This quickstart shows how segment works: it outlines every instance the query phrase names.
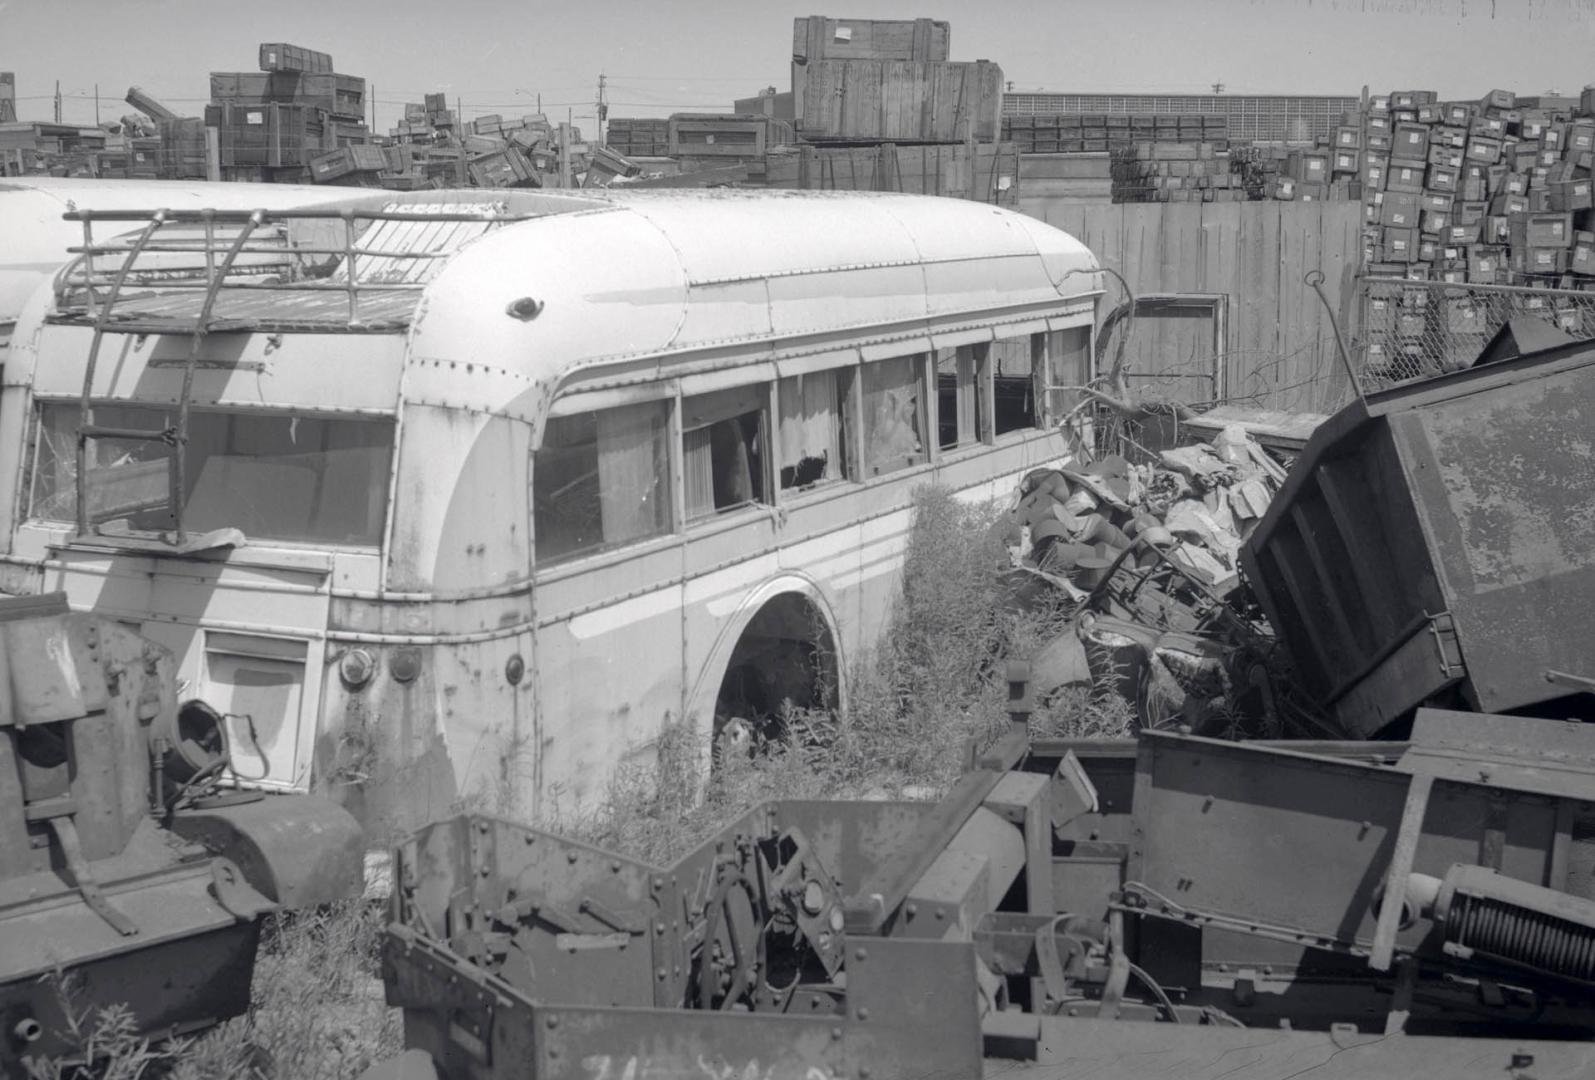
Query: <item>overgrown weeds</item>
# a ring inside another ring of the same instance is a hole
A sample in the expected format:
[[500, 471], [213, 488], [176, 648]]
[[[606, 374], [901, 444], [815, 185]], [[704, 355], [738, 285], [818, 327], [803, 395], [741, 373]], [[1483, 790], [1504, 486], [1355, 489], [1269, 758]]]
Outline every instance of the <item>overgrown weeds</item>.
[[379, 971], [379, 949], [386, 911], [363, 901], [349, 901], [317, 911], [292, 913], [277, 917], [267, 928], [257, 960], [250, 1013], [227, 1024], [220, 1036], [223, 1042], [261, 1047], [276, 1080], [336, 1080], [356, 1076], [375, 1061], [401, 1050], [400, 1015], [386, 1006]]

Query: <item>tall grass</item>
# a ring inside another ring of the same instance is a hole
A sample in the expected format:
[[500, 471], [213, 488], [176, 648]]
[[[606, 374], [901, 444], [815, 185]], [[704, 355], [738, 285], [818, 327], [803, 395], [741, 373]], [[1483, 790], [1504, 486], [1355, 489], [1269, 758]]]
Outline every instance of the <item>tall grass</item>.
[[[668, 864], [700, 844], [731, 820], [764, 800], [790, 798], [936, 798], [958, 777], [968, 744], [987, 745], [1006, 725], [1006, 659], [1027, 657], [1069, 626], [1070, 609], [1060, 603], [1016, 605], [1011, 598], [1008, 552], [992, 530], [999, 507], [962, 504], [942, 488], [920, 488], [900, 586], [880, 644], [848, 670], [846, 711], [786, 710], [780, 739], [755, 757], [727, 755], [708, 779], [700, 775], [699, 734], [683, 723], [669, 728], [659, 740], [655, 762], [621, 769], [599, 810], [551, 827], [655, 864]], [[363, 904], [278, 919], [268, 927], [257, 962], [251, 1010], [204, 1037], [158, 1049], [129, 1035], [120, 1012], [105, 1018], [121, 1050], [115, 1062], [91, 1073], [58, 1063], [43, 1063], [37, 1080], [241, 1077], [250, 1080], [347, 1080], [402, 1047], [399, 1016], [384, 1003], [376, 958], [382, 914]], [[1093, 736], [1129, 734], [1130, 708], [1109, 692], [1081, 689], [1043, 704], [1031, 719], [1038, 734]]]

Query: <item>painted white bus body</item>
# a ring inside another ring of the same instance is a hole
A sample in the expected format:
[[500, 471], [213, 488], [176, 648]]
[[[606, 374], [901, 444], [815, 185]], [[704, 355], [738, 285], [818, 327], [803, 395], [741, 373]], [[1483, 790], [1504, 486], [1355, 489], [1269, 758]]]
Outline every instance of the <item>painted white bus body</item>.
[[[796, 598], [823, 622], [845, 667], [881, 630], [900, 566], [915, 485], [940, 482], [972, 498], [1006, 496], [1019, 475], [1065, 451], [1041, 406], [1033, 425], [942, 452], [923, 412], [924, 461], [806, 491], [769, 489], [757, 503], [688, 523], [682, 509], [682, 403], [789, 377], [1013, 339], [1037, 343], [1066, 332], [1088, 347], [1100, 285], [1093, 256], [1075, 240], [1035, 220], [972, 202], [907, 196], [699, 192], [601, 196], [441, 193], [392, 199], [399, 210], [483, 202], [535, 217], [448, 241], [402, 332], [227, 332], [203, 338], [191, 398], [194, 410], [273, 423], [287, 415], [325, 425], [392, 425], [394, 449], [380, 478], [380, 534], [347, 545], [250, 538], [243, 545], [179, 555], [152, 539], [132, 544], [79, 535], [64, 515], [36, 512], [40, 417], [47, 409], [63, 431], [82, 391], [93, 329], [52, 320], [55, 293], [39, 290], [20, 315], [0, 413], [0, 440], [13, 464], [0, 475], [1, 590], [66, 589], [72, 605], [126, 620], [176, 651], [188, 691], [228, 713], [238, 775], [267, 787], [312, 788], [337, 796], [376, 830], [408, 827], [471, 799], [524, 813], [594, 804], [618, 763], [647, 752], [664, 724], [685, 719], [707, 732], [726, 669], [744, 631], [772, 598]], [[671, 415], [668, 529], [643, 539], [556, 561], [534, 559], [531, 464], [550, 422], [656, 401]], [[97, 404], [175, 405], [190, 340], [178, 334], [108, 337], [90, 389]], [[386, 243], [439, 244], [423, 230], [393, 228]], [[1043, 364], [1033, 385], [1067, 380]], [[234, 490], [227, 505], [262, 512]], [[369, 683], [348, 674], [370, 658]]]

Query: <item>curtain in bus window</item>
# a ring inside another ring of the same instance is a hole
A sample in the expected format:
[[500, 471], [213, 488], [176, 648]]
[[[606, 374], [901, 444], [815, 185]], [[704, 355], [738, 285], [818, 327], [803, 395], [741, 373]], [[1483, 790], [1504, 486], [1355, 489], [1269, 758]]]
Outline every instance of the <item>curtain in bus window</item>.
[[688, 517], [698, 517], [763, 499], [764, 470], [759, 456], [766, 387], [758, 383], [683, 399], [684, 467]]
[[664, 496], [666, 472], [662, 405], [642, 405], [605, 410], [597, 413], [598, 470], [602, 532], [605, 543], [618, 543], [658, 534], [668, 527], [668, 502]]
[[919, 464], [925, 459], [921, 436], [918, 374], [919, 358], [911, 355], [867, 364], [863, 368], [864, 442], [866, 467], [870, 475], [880, 475]]
[[781, 380], [779, 386], [779, 459], [782, 488], [800, 487], [826, 480], [839, 479], [843, 476], [840, 457], [839, 430], [840, 416], [835, 372], [825, 371], [788, 377]]
[[669, 406], [662, 401], [550, 419], [545, 429], [541, 446], [534, 452], [532, 488], [537, 560], [544, 563], [667, 532], [671, 526], [668, 495], [666, 438]]
[[684, 433], [684, 479], [686, 512], [689, 517], [695, 517], [714, 512], [714, 474], [710, 443], [710, 429], [706, 427]]

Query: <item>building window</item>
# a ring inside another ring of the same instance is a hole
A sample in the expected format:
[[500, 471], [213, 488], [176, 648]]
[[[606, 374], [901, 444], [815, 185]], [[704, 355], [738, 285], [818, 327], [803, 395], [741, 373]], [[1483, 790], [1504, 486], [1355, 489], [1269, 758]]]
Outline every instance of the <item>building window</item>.
[[938, 437], [940, 449], [947, 450], [973, 445], [989, 439], [986, 404], [988, 393], [984, 370], [990, 350], [986, 342], [937, 351]]
[[[118, 523], [124, 531], [156, 533], [176, 529], [174, 497], [181, 499], [184, 530], [197, 533], [236, 527], [252, 540], [359, 546], [380, 545], [385, 520], [394, 437], [394, 421], [279, 413], [244, 414], [197, 408], [190, 410], [182, 492], [176, 492], [177, 470], [172, 446], [159, 439], [94, 438], [87, 441], [87, 516], [92, 524]], [[40, 404], [40, 437], [30, 513], [37, 518], [70, 521], [77, 517], [76, 438], [81, 412], [77, 402]], [[129, 404], [94, 406], [91, 417], [96, 425], [159, 433], [175, 429], [179, 418], [175, 408]]]
[[863, 368], [863, 434], [865, 466], [868, 476], [878, 476], [924, 463], [926, 459], [923, 412], [924, 398], [921, 387], [921, 357], [914, 355], [865, 364]]
[[550, 419], [533, 460], [534, 526], [538, 560], [545, 562], [595, 551], [666, 533], [670, 528], [668, 468], [668, 403], [650, 402]]
[[766, 502], [765, 425], [768, 393], [766, 384], [761, 383], [684, 398], [682, 416], [686, 513], [689, 520], [703, 518], [751, 504]]
[[851, 474], [848, 464], [851, 428], [849, 404], [852, 370], [831, 370], [786, 377], [778, 382], [779, 420], [777, 434], [779, 481], [782, 490], [799, 489], [848, 478]]
[[1045, 334], [1037, 334], [1022, 338], [997, 341], [990, 346], [993, 381], [994, 431], [997, 436], [1018, 430], [1037, 427], [1038, 420], [1035, 372], [1041, 368], [1045, 352]]

